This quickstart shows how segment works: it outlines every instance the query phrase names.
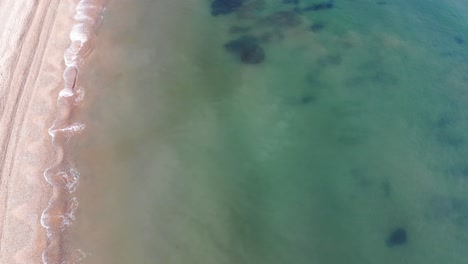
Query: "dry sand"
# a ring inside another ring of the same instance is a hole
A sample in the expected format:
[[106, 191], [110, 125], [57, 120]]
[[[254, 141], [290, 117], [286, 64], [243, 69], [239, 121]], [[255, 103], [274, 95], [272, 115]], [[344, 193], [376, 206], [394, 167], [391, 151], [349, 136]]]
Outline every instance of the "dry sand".
[[63, 75], [65, 68], [64, 55], [71, 44], [70, 35], [73, 25], [77, 23], [75, 14], [78, 0], [1, 0], [0, 4], [0, 177], [0, 264], [29, 263], [42, 263], [41, 255], [47, 245], [46, 230], [41, 224], [41, 216], [53, 194], [53, 189], [44, 179], [44, 171], [58, 162], [62, 157], [52, 145], [48, 130], [56, 119], [58, 94], [65, 86]]

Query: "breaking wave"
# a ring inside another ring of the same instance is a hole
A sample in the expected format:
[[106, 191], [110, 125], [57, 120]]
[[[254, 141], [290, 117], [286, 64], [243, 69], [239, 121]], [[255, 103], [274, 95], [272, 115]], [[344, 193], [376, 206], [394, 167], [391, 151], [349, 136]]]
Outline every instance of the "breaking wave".
[[42, 260], [44, 264], [53, 264], [57, 263], [66, 264], [79, 262], [87, 256], [80, 250], [71, 251], [66, 248], [64, 237], [67, 229], [75, 219], [75, 213], [79, 203], [74, 193], [77, 188], [80, 176], [79, 172], [75, 169], [70, 154], [66, 150], [71, 137], [85, 128], [85, 124], [79, 123], [70, 123], [70, 116], [78, 104], [84, 99], [84, 88], [78, 85], [79, 71], [85, 59], [92, 49], [92, 44], [96, 30], [102, 18], [107, 0], [81, 0], [76, 3], [74, 18], [74, 24], [70, 32], [70, 39], [71, 43], [64, 55], [65, 69], [63, 73], [63, 86], [58, 96], [57, 106], [58, 110], [54, 123], [48, 130], [56, 154], [55, 163], [44, 172], [44, 178], [52, 188], [52, 194], [47, 206], [41, 215], [41, 224], [46, 229], [47, 239], [47, 244], [42, 254]]

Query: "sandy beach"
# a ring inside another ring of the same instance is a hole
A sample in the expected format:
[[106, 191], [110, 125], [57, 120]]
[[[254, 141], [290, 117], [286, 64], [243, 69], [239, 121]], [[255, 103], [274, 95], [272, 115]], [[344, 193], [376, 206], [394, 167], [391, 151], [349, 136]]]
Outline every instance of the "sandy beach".
[[[72, 27], [85, 18], [77, 16], [90, 11], [96, 13], [91, 1], [81, 1], [85, 6], [80, 10], [76, 9], [80, 1], [42, 0], [35, 1], [25, 0], [6, 0], [0, 2], [0, 74], [0, 263], [10, 264], [19, 263], [43, 263], [42, 254], [48, 243], [46, 237], [47, 230], [41, 225], [41, 216], [51, 198], [59, 193], [44, 179], [44, 170], [59, 163], [64, 159], [63, 151], [57, 151], [57, 146], [53, 146], [48, 130], [57, 119], [58, 107], [57, 101], [60, 90], [68, 88], [75, 89], [77, 68], [76, 57], [70, 63], [75, 67], [72, 87], [63, 78], [65, 68], [64, 55], [77, 50], [70, 48], [76, 43], [71, 41]], [[70, 114], [71, 109], [60, 109], [62, 113], [60, 117], [64, 122]], [[57, 215], [61, 212], [53, 211]]]

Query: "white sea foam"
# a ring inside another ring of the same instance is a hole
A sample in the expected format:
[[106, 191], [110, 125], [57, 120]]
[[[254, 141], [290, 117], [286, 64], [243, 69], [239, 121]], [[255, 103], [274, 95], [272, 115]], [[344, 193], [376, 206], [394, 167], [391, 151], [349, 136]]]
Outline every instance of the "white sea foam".
[[62, 215], [61, 230], [64, 231], [70, 225], [72, 224], [73, 220], [76, 220], [75, 213], [79, 205], [78, 200], [76, 197], [72, 197], [68, 202], [67, 205], [67, 209], [63, 216]]
[[42, 254], [42, 260], [44, 264], [60, 263], [64, 264], [77, 263], [88, 256], [82, 250], [78, 249], [70, 253], [65, 248], [63, 244], [63, 237], [68, 228], [76, 218], [75, 213], [78, 207], [78, 199], [72, 195], [77, 189], [80, 174], [74, 167], [72, 162], [65, 153], [67, 143], [73, 135], [85, 129], [85, 123], [70, 123], [69, 119], [73, 110], [79, 102], [83, 101], [84, 93], [83, 87], [77, 85], [79, 74], [79, 70], [85, 58], [91, 50], [92, 44], [96, 29], [103, 14], [106, 0], [80, 0], [76, 6], [74, 18], [76, 22], [72, 27], [69, 36], [71, 43], [64, 55], [64, 61], [65, 67], [63, 75], [64, 85], [58, 95], [58, 111], [55, 121], [48, 131], [57, 154], [56, 162], [44, 172], [44, 178], [52, 188], [52, 196], [42, 214], [41, 219], [42, 226], [46, 229], [47, 245]]

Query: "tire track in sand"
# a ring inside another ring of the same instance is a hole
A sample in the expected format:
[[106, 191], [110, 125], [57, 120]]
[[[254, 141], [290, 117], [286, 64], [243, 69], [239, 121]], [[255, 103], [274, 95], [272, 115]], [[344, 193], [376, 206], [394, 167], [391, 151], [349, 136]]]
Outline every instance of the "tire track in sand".
[[[24, 151], [29, 144], [35, 144], [34, 139], [29, 137], [38, 131], [26, 131], [31, 127], [30, 120], [25, 120], [26, 116], [37, 114], [32, 108], [32, 101], [38, 101], [33, 95], [40, 94], [43, 87], [36, 82], [43, 67], [45, 52], [50, 42], [50, 36], [56, 20], [57, 10], [60, 0], [30, 1], [8, 0], [0, 4], [0, 15], [4, 24], [0, 37], [7, 40], [0, 43], [0, 51], [5, 55], [0, 63], [0, 263], [40, 263], [41, 243], [34, 243], [42, 231], [38, 219], [41, 212], [35, 212], [39, 208], [45, 207], [43, 196], [43, 186], [34, 186], [28, 177], [35, 177], [37, 182], [42, 179], [41, 167], [37, 165], [36, 170], [24, 167]], [[42, 160], [41, 153], [33, 153], [33, 159]], [[26, 175], [21, 171], [40, 172], [35, 175]], [[42, 119], [46, 122], [48, 113], [44, 110]], [[58, 70], [57, 74], [59, 80], [62, 72]], [[39, 164], [33, 163], [28, 166], [34, 166]], [[43, 133], [48, 134], [46, 129]], [[28, 212], [27, 214], [17, 212]]]

